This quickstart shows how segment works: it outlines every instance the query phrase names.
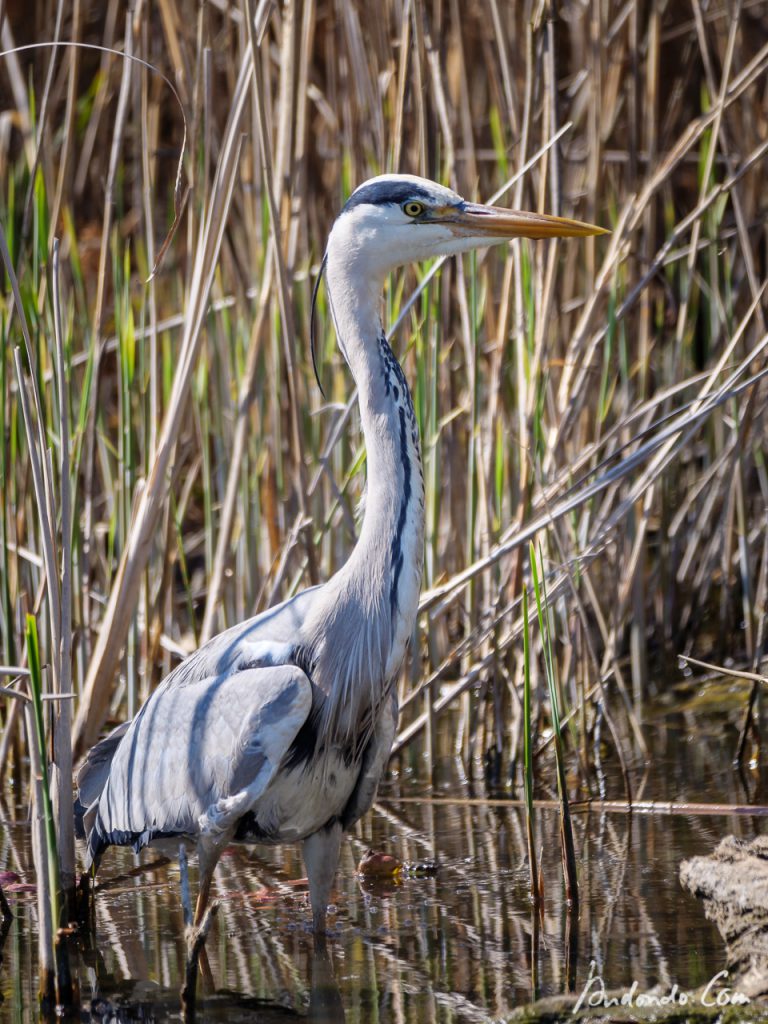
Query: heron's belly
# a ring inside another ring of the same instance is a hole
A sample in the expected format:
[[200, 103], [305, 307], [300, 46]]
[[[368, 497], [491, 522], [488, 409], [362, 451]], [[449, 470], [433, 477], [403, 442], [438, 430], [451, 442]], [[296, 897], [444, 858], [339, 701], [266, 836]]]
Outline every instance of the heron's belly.
[[341, 755], [330, 754], [326, 751], [316, 763], [298, 767], [279, 776], [246, 814], [239, 820], [234, 837], [234, 842], [275, 844], [299, 841], [316, 832], [343, 812], [354, 790], [360, 770], [360, 762], [346, 763]]

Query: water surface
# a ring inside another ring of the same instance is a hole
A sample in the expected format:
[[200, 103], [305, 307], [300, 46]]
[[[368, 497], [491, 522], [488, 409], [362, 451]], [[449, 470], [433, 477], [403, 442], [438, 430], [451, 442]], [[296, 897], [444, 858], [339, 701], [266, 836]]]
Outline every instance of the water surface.
[[[582, 989], [590, 969], [600, 971], [607, 987], [699, 987], [724, 967], [722, 943], [699, 903], [680, 889], [677, 870], [684, 857], [709, 853], [727, 833], [750, 838], [765, 828], [758, 815], [577, 813], [574, 822], [579, 858], [581, 912], [570, 942], [559, 855], [558, 814], [551, 808], [537, 811], [537, 843], [542, 852], [546, 900], [538, 929], [529, 898], [524, 816], [519, 807], [476, 802], [484, 793], [470, 788], [449, 758], [439, 764], [434, 787], [427, 784], [419, 760], [391, 773], [381, 787], [378, 804], [344, 845], [328, 945], [330, 960], [314, 957], [305, 886], [292, 884], [304, 874], [298, 848], [239, 848], [225, 854], [218, 869], [214, 894], [221, 906], [207, 948], [214, 988], [202, 985], [200, 1021], [287, 1021], [311, 1015], [314, 1020], [427, 1024], [502, 1021], [516, 1007], [541, 996]], [[103, 861], [96, 898], [96, 948], [78, 958], [76, 967], [83, 999], [83, 1019], [166, 1021], [178, 1019], [178, 992], [185, 953], [177, 864], [164, 862], [152, 851], [110, 850]], [[643, 799], [734, 804], [761, 801], [765, 775], [741, 775], [731, 766], [737, 714], [703, 713], [694, 707], [654, 713], [644, 725], [651, 752], [648, 763], [637, 760], [630, 766], [634, 788]], [[16, 916], [5, 945], [0, 973], [0, 1020], [33, 1020], [36, 1003], [36, 908], [33, 896], [9, 893]], [[413, 862], [437, 859], [438, 875], [364, 884], [355, 877], [355, 865], [369, 846]], [[5, 794], [0, 868], [16, 870], [25, 881], [33, 881], [26, 812]], [[620, 799], [623, 790], [616, 764], [609, 758], [605, 764], [607, 796]]]

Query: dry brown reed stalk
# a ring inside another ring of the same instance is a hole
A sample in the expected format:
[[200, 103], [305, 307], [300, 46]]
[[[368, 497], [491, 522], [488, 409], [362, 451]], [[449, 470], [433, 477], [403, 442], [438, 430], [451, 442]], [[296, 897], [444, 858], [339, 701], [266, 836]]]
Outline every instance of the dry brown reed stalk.
[[[91, 640], [91, 544], [94, 533], [93, 504], [96, 415], [100, 390], [99, 385], [103, 352], [103, 331], [110, 248], [110, 239], [114, 213], [113, 197], [128, 109], [129, 90], [134, 69], [130, 60], [122, 60], [121, 65], [121, 79], [104, 191], [104, 204], [96, 281], [96, 296], [93, 308], [92, 332], [93, 358], [93, 384], [91, 388], [85, 438], [83, 547], [81, 564], [83, 575], [83, 619], [86, 656], [92, 659]], [[131, 12], [126, 12], [124, 46], [127, 57], [132, 55], [133, 38]]]
[[167, 491], [166, 473], [175, 447], [201, 336], [201, 331], [233, 191], [240, 145], [239, 126], [248, 77], [247, 63], [243, 62], [237, 95], [230, 117], [205, 219], [201, 226], [187, 303], [187, 311], [178, 367], [152, 467], [132, 522], [130, 534], [90, 663], [74, 730], [74, 746], [80, 753], [96, 740], [110, 700], [109, 686], [126, 636], [139, 586]]
[[[766, 152], [761, 98], [768, 66], [766, 11], [750, 2], [711, 8], [609, 2], [574, 8], [566, 20], [552, 4], [299, 0], [239, 7], [168, 0], [136, 7], [44, 1], [35, 17], [35, 37], [122, 47], [174, 78], [189, 122], [184, 223], [149, 284], [164, 228], [175, 219], [176, 165], [183, 120], [153, 76], [103, 52], [70, 51], [69, 64], [33, 53], [10, 54], [0, 62], [0, 86], [20, 128], [1, 136], [2, 214], [28, 313], [44, 431], [57, 454], [40, 465], [47, 516], [64, 478], [56, 409], [62, 405], [60, 352], [37, 344], [58, 322], [71, 409], [73, 671], [79, 746], [95, 739], [107, 716], [124, 716], [191, 643], [339, 568], [356, 540], [355, 507], [365, 476], [354, 402], [321, 297], [317, 320], [327, 406], [314, 386], [307, 343], [310, 288], [332, 219], [351, 188], [374, 173], [398, 169], [456, 182], [467, 195], [490, 197], [512, 180], [512, 205], [570, 212], [612, 227], [613, 235], [584, 247], [517, 244], [464, 264], [404, 271], [389, 283], [385, 312], [415, 394], [431, 500], [421, 624], [401, 686], [404, 708], [398, 749], [431, 727], [431, 743], [463, 700], [464, 755], [477, 760], [492, 746], [507, 766], [516, 765], [520, 739], [519, 600], [523, 542], [538, 533], [553, 568], [547, 591], [558, 600], [555, 654], [582, 734], [595, 728], [597, 699], [614, 718], [616, 747], [643, 749], [638, 704], [661, 688], [677, 651], [760, 658], [761, 533], [768, 493], [765, 465], [765, 281], [762, 173]], [[35, 521], [34, 483], [6, 442], [9, 472], [0, 489], [13, 510], [0, 557], [9, 592], [0, 609], [3, 630], [15, 636], [18, 604], [39, 592], [47, 553]], [[7, 346], [2, 400], [3, 438], [22, 411]], [[49, 265], [53, 237], [60, 237], [60, 314], [54, 318]], [[4, 19], [3, 46], [30, 41], [28, 28]], [[136, 361], [130, 387], [125, 387], [126, 352]], [[22, 198], [33, 196], [24, 239]]]

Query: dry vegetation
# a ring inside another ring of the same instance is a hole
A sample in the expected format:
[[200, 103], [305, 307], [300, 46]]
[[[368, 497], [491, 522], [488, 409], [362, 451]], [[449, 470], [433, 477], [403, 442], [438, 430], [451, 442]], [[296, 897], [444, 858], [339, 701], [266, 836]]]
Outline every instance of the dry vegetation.
[[[534, 535], [544, 553], [560, 698], [586, 738], [603, 714], [624, 755], [643, 746], [636, 710], [668, 687], [678, 652], [733, 659], [757, 671], [764, 640], [766, 576], [766, 204], [768, 20], [763, 2], [511, 2], [507, 0], [309, 0], [254, 4], [255, 31], [246, 31], [249, 1], [47, 2], [0, 4], [3, 50], [57, 38], [131, 53], [154, 68], [95, 48], [23, 49], [0, 59], [0, 218], [29, 334], [26, 343], [7, 274], [1, 299], [0, 626], [4, 664], [25, 665], [24, 613], [38, 614], [47, 688], [74, 693], [76, 752], [135, 708], [178, 658], [216, 631], [333, 572], [351, 551], [366, 467], [349, 375], [335, 345], [321, 289], [318, 322], [324, 401], [314, 381], [308, 341], [310, 295], [330, 224], [351, 188], [373, 174], [398, 169], [446, 181], [468, 197], [574, 216], [611, 227], [612, 236], [575, 243], [522, 243], [446, 264], [438, 276], [411, 268], [389, 282], [385, 316], [412, 386], [423, 440], [428, 497], [425, 588], [420, 624], [401, 683], [401, 757], [437, 745], [446, 708], [469, 771], [482, 755], [494, 778], [506, 778], [521, 751], [520, 594], [529, 580], [528, 541]], [[3, 704], [0, 770], [24, 777], [20, 701]], [[149, 276], [174, 217], [174, 189], [181, 156], [180, 224], [153, 277]], [[534, 679], [534, 730], [549, 723], [542, 670]], [[14, 352], [31, 409], [25, 430]]]

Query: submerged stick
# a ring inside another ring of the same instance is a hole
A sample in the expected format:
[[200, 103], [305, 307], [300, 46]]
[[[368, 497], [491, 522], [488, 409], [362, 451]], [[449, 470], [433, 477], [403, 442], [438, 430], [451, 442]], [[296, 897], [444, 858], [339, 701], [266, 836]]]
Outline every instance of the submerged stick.
[[[570, 802], [571, 813], [613, 813], [668, 816], [747, 816], [768, 817], [768, 804], [736, 804], [643, 800], [632, 802], [624, 800], [579, 800]], [[399, 797], [395, 800], [380, 799], [379, 804], [430, 804], [434, 806], [479, 806], [516, 809], [524, 808], [525, 800], [516, 798], [451, 797]], [[537, 809], [557, 810], [560, 806], [560, 800], [539, 798], [532, 801]]]
[[191, 904], [190, 888], [188, 872], [188, 862], [185, 844], [181, 843], [179, 846], [179, 860], [180, 878], [181, 896], [184, 922], [186, 927], [192, 926], [193, 916]]
[[768, 677], [758, 673], [735, 669], [699, 660], [682, 654], [678, 654], [678, 659], [688, 665], [693, 665], [710, 670], [722, 675], [730, 677], [753, 681], [759, 683], [768, 684]]

